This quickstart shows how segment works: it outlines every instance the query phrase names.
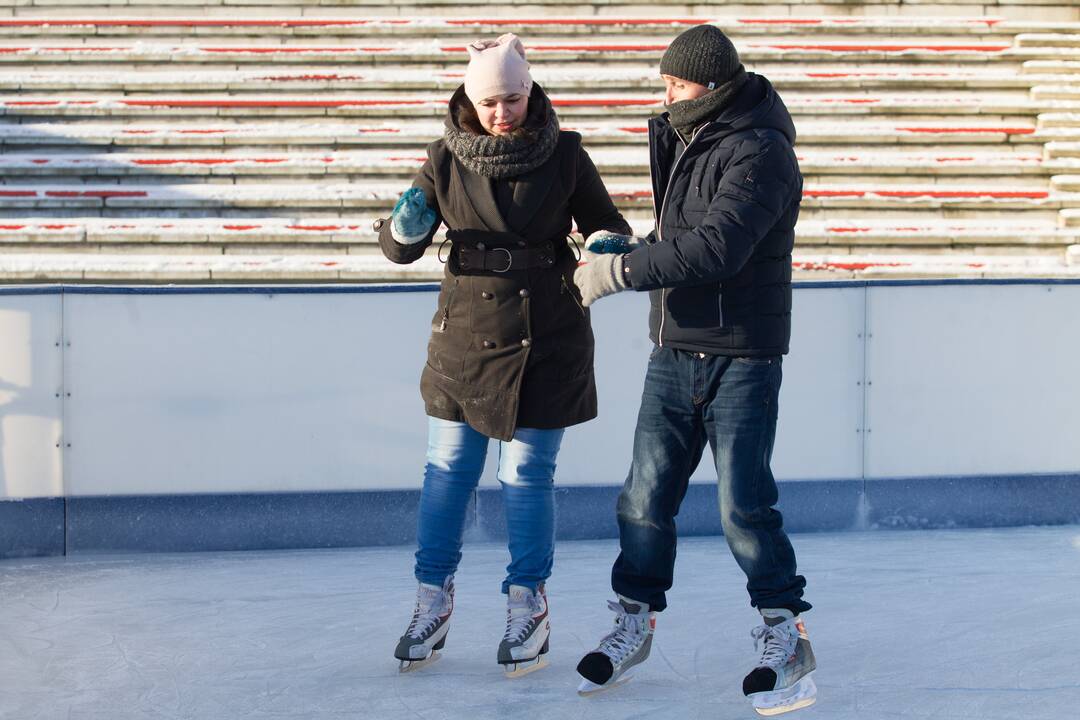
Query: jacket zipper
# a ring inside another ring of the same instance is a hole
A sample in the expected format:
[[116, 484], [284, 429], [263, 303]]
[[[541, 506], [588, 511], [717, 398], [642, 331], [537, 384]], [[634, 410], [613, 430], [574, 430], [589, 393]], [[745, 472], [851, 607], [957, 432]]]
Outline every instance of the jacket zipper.
[[584, 318], [585, 314], [585, 310], [567, 284], [565, 276], [561, 276], [562, 287], [561, 291], [567, 294], [581, 313]]
[[443, 309], [442, 318], [437, 330], [437, 332], [445, 332], [448, 322], [449, 316], [449, 312], [453, 297], [456, 291], [458, 283], [456, 278], [454, 284], [448, 291], [446, 303]]
[[[665, 208], [673, 177], [681, 162], [704, 125], [691, 137], [690, 143], [686, 143], [683, 151], [672, 167], [661, 204], [657, 213], [654, 197], [654, 213], [656, 217], [657, 235], [657, 241], [662, 243], [662, 213]], [[666, 307], [666, 288], [661, 288], [661, 318], [658, 333], [658, 346], [663, 347], [663, 331], [667, 312]], [[651, 158], [652, 152], [652, 137], [650, 133], [649, 140]], [[683, 139], [676, 130], [675, 133], [681, 143]]]

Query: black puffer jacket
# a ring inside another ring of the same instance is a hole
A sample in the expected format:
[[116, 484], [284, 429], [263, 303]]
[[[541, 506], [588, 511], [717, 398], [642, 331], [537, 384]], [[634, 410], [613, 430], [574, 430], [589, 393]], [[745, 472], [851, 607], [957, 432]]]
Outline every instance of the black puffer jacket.
[[651, 243], [630, 253], [628, 260], [633, 288], [651, 291], [650, 336], [657, 345], [729, 356], [767, 356], [787, 353], [789, 347], [791, 302], [791, 255], [802, 192], [802, 178], [793, 148], [796, 133], [789, 112], [766, 78], [753, 74], [737, 97], [712, 121], [699, 128], [686, 146], [668, 121], [667, 113], [649, 121], [649, 134], [656, 229], [650, 236]]

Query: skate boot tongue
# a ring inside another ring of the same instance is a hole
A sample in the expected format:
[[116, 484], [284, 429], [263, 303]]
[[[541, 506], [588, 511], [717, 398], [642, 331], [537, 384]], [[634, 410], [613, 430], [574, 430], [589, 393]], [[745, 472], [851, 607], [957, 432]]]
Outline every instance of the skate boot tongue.
[[619, 597], [619, 603], [627, 614], [636, 615], [648, 610], [647, 605], [632, 600], [620, 595]]
[[777, 609], [768, 608], [760, 611], [763, 618], [764, 624], [769, 626], [774, 627], [795, 618], [794, 614], [789, 610], [783, 608]]

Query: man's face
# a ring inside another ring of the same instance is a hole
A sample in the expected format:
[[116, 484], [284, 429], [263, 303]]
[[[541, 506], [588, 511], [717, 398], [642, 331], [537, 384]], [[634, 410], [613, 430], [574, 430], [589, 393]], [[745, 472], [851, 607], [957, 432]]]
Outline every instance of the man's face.
[[668, 75], [661, 75], [665, 85], [665, 105], [669, 106], [680, 101], [696, 99], [710, 92], [709, 87]]

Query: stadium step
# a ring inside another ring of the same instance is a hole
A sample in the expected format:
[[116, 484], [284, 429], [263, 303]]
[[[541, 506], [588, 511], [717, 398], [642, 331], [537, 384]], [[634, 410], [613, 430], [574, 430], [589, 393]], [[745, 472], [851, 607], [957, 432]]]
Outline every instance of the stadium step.
[[[344, 183], [264, 184], [234, 184], [102, 185], [21, 185], [7, 184], [0, 186], [0, 209], [54, 210], [67, 209], [130, 211], [202, 210], [206, 213], [263, 208], [303, 208], [333, 211], [362, 208], [385, 211], [408, 186], [408, 181], [364, 180]], [[1054, 176], [1049, 190], [1041, 183], [1007, 189], [992, 183], [947, 186], [899, 184], [888, 186], [824, 183], [804, 187], [803, 208], [972, 209], [1059, 210], [1072, 204], [1080, 205], [1080, 176]], [[614, 181], [606, 184], [616, 203], [629, 210], [652, 207], [652, 194], [647, 181], [632, 183]]]
[[[403, 92], [395, 95], [366, 94], [362, 97], [293, 95], [264, 96], [257, 99], [240, 99], [230, 96], [191, 98], [173, 97], [88, 99], [36, 97], [0, 101], [0, 114], [21, 120], [49, 117], [72, 119], [113, 117], [138, 118], [209, 117], [283, 117], [443, 118], [448, 100], [445, 94]], [[785, 103], [796, 119], [844, 116], [984, 116], [1033, 117], [1043, 112], [1080, 112], [1080, 101], [1030, 100], [1023, 94], [1009, 95], [975, 92], [962, 96], [955, 93], [928, 96], [919, 94], [842, 95], [822, 96], [787, 94]], [[642, 119], [663, 110], [662, 99], [655, 94], [610, 93], [603, 95], [572, 95], [567, 93], [553, 95], [551, 101], [562, 118], [635, 117]]]
[[[24, 93], [107, 93], [115, 95], [131, 93], [233, 93], [247, 95], [256, 93], [302, 91], [439, 91], [449, 94], [463, 82], [464, 74], [462, 70], [444, 71], [376, 68], [347, 71], [330, 66], [307, 66], [300, 70], [214, 70], [196, 69], [182, 73], [164, 70], [58, 70], [6, 72], [0, 79], [0, 90]], [[871, 91], [990, 90], [1020, 90], [1078, 82], [1075, 75], [1064, 73], [1024, 73], [993, 68], [957, 69], [944, 65], [928, 67], [851, 68], [819, 66], [812, 70], [794, 71], [790, 68], [768, 73], [769, 80], [779, 91], [808, 91], [826, 94], [855, 89]], [[602, 90], [662, 92], [663, 85], [656, 68], [643, 65], [605, 68], [536, 67], [532, 77], [549, 92], [586, 92]]]
[[[275, 252], [285, 252], [288, 248], [319, 249], [335, 248], [341, 252], [376, 252], [377, 236], [372, 227], [376, 214], [336, 219], [261, 217], [239, 219], [85, 218], [31, 218], [19, 220], [0, 220], [0, 245], [7, 253], [31, 243], [57, 247], [87, 247], [97, 251], [132, 247], [142, 252], [173, 246], [203, 248], [202, 252], [218, 253], [278, 248]], [[875, 219], [856, 219], [801, 222], [795, 231], [798, 247], [870, 247], [877, 246], [925, 248], [931, 246], [962, 248], [989, 247], [1040, 247], [1057, 252], [1080, 240], [1080, 217], [1073, 211], [1063, 211], [1060, 227], [1038, 222], [972, 220], [887, 222]], [[651, 219], [632, 219], [634, 231], [643, 236], [652, 229]], [[433, 241], [437, 246], [445, 237], [441, 230]]]
[[[39, 117], [36, 122], [0, 124], [0, 146], [10, 151], [39, 146], [113, 146], [120, 149], [144, 147], [208, 147], [383, 146], [397, 148], [422, 147], [443, 134], [441, 122], [405, 119], [391, 124], [370, 121], [302, 123], [288, 120], [251, 120], [240, 123], [226, 119], [203, 122], [180, 119], [169, 123], [68, 122], [44, 122]], [[1045, 115], [1023, 121], [999, 122], [964, 117], [889, 123], [852, 117], [840, 120], [800, 122], [797, 128], [799, 145], [850, 145], [860, 148], [875, 145], [928, 146], [941, 149], [991, 145], [1041, 146], [1049, 141], [1080, 141], [1080, 122], [1042, 121]], [[561, 122], [562, 128], [580, 132], [589, 146], [643, 144], [647, 128], [644, 119], [612, 122], [570, 120]]]
[[[320, 152], [251, 153], [225, 152], [169, 153], [50, 154], [0, 153], [0, 179], [60, 176], [73, 179], [153, 177], [170, 183], [177, 175], [192, 180], [215, 181], [228, 178], [238, 182], [246, 178], [270, 176], [301, 179], [341, 176], [384, 176], [412, 178], [427, 158], [420, 148], [411, 151], [359, 150]], [[798, 157], [803, 176], [856, 174], [864, 178], [875, 175], [915, 177], [920, 176], [1047, 176], [1068, 172], [1080, 172], [1080, 145], [1074, 143], [1064, 146], [1072, 150], [1045, 160], [1037, 152], [916, 154], [909, 151], [869, 152], [798, 150]], [[648, 152], [643, 146], [630, 149], [598, 149], [590, 153], [602, 176], [633, 175], [648, 177]]]
[[916, 38], [937, 37], [1023, 36], [1042, 46], [1055, 46], [1044, 38], [1066, 37], [1080, 32], [1080, 23], [1037, 21], [992, 17], [906, 17], [902, 16], [794, 17], [783, 16], [747, 17], [724, 15], [692, 16], [674, 14], [645, 16], [561, 16], [545, 13], [543, 17], [494, 17], [489, 14], [472, 17], [296, 17], [287, 15], [253, 18], [217, 18], [178, 17], [160, 18], [126, 17], [21, 18], [0, 19], [0, 28], [7, 37], [59, 36], [86, 37], [165, 37], [236, 38], [241, 37], [326, 39], [330, 38], [466, 36], [471, 38], [512, 32], [521, 36], [621, 34], [672, 36], [688, 28], [705, 24], [716, 24], [735, 40], [762, 36], [831, 37], [870, 36]]
[[[171, 255], [56, 253], [0, 253], [0, 278], [6, 281], [191, 282], [340, 282], [433, 281], [442, 276], [442, 264], [433, 256], [427, 256], [408, 266], [396, 266], [380, 255], [193, 255], [179, 257]], [[1045, 277], [1080, 277], [1080, 268], [1075, 261], [1075, 253], [1070, 249], [1069, 253], [1052, 256], [1021, 254], [1016, 255], [877, 253], [870, 254], [798, 252], [792, 257], [795, 279], [813, 279], [949, 277], [986, 278]]]
[[[0, 63], [44, 65], [56, 63], [148, 63], [289, 65], [315, 63], [355, 66], [418, 63], [459, 68], [465, 59], [465, 46], [449, 38], [443, 42], [399, 40], [391, 42], [372, 40], [356, 44], [321, 45], [316, 43], [294, 44], [211, 44], [140, 42], [129, 44], [97, 41], [93, 44], [47, 44], [29, 43], [0, 47]], [[1004, 62], [1019, 65], [1028, 60], [1073, 60], [1073, 47], [1019, 47], [1002, 40], [979, 40], [961, 43], [925, 42], [786, 42], [780, 39], [773, 41], [750, 40], [739, 45], [740, 58], [748, 64], [771, 63], [804, 64], [810, 62], [904, 63], [943, 62], [962, 64]], [[525, 41], [530, 62], [658, 63], [669, 39], [620, 37], [616, 40], [600, 40], [571, 37]]]

